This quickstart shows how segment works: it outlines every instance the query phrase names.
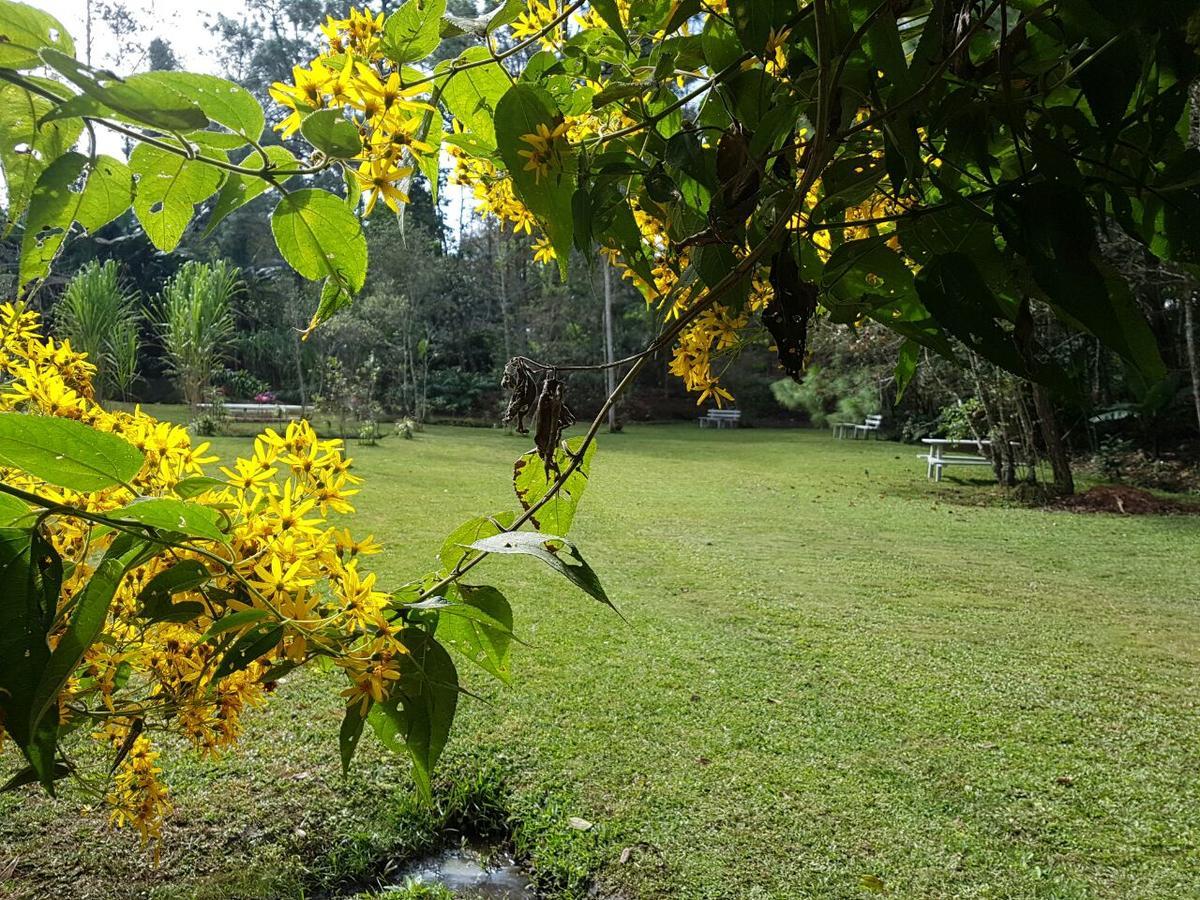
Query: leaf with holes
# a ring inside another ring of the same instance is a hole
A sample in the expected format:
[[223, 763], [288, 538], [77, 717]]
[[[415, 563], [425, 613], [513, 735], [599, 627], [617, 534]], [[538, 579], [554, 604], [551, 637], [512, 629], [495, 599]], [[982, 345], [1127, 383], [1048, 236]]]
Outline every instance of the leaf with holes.
[[215, 193], [222, 184], [223, 173], [215, 167], [167, 152], [147, 144], [139, 144], [131, 154], [130, 165], [136, 179], [136, 189], [133, 206], [135, 214], [150, 239], [158, 249], [168, 253], [176, 248], [195, 213], [195, 206]]
[[[122, 78], [112, 73], [89, 66], [53, 49], [45, 49], [40, 52], [44, 62], [87, 95], [120, 115], [149, 126], [170, 131], [187, 131], [206, 128], [210, 121], [199, 105], [170, 84], [167, 79], [171, 72], [148, 72]], [[68, 102], [67, 110], [54, 115], [75, 115]]]
[[129, 207], [132, 191], [131, 174], [124, 164], [110, 157], [102, 156], [93, 161], [79, 153], [69, 152], [60, 157], [43, 172], [33, 193], [22, 241], [19, 268], [21, 285], [46, 276], [73, 223], [78, 222], [90, 234], [116, 218]]
[[[567, 534], [573, 521], [581, 496], [588, 483], [591, 463], [596, 447], [596, 440], [588, 444], [579, 466], [574, 469], [554, 496], [541, 507], [530, 521], [540, 530], [547, 533], [562, 536]], [[520, 456], [514, 466], [513, 486], [522, 508], [528, 510], [544, 498], [559, 476], [553, 469], [548, 472], [545, 464], [535, 449]], [[555, 461], [559, 472], [566, 472], [583, 442], [583, 436], [568, 440], [566, 449], [558, 448], [555, 453]]]
[[383, 53], [397, 65], [425, 60], [440, 45], [442, 18], [446, 10], [446, 0], [409, 0], [387, 18], [380, 47]]
[[259, 102], [244, 88], [226, 79], [211, 75], [189, 72], [163, 71], [154, 73], [157, 82], [171, 88], [197, 105], [209, 119], [227, 128], [235, 134], [252, 141], [259, 141], [265, 126], [265, 115]]
[[0, 0], [0, 67], [17, 70], [36, 68], [43, 64], [39, 54], [43, 49], [50, 48], [72, 57], [75, 51], [71, 36], [58, 20], [46, 12], [23, 3]]
[[96, 430], [80, 422], [64, 418], [0, 412], [0, 465], [18, 469], [49, 483], [74, 490], [92, 492], [128, 483], [138, 474], [144, 462], [144, 454], [120, 436]]
[[[8, 193], [7, 227], [11, 228], [23, 214], [40, 176], [50, 164], [73, 146], [83, 129], [82, 119], [74, 118], [51, 122], [40, 121], [54, 106], [52, 101], [14, 84], [0, 82], [0, 162]], [[49, 89], [62, 89], [60, 84], [27, 75], [29, 81]]]

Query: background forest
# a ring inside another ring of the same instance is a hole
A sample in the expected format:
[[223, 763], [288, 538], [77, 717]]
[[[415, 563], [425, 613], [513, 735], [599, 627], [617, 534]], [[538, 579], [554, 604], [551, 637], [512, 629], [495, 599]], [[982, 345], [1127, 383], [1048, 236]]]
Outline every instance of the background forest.
[[[506, 360], [519, 354], [569, 365], [604, 359], [605, 281], [610, 285], [614, 358], [633, 353], [655, 334], [656, 322], [635, 288], [575, 254], [566, 280], [538, 258], [534, 238], [476, 213], [469, 189], [455, 185], [445, 164], [439, 184], [415, 181], [403, 221], [378, 215], [365, 224], [373, 263], [361, 299], [305, 341], [299, 335], [318, 304], [318, 289], [284, 266], [270, 237], [266, 204], [250, 204], [234, 211], [214, 233], [193, 226], [173, 255], [156, 252], [129, 213], [96, 233], [72, 241], [34, 301], [58, 332], [102, 361], [104, 390], [111, 399], [143, 402], [276, 401], [313, 407], [326, 430], [357, 435], [363, 423], [394, 419], [493, 425], [501, 409], [500, 377]], [[1019, 473], [1014, 459], [1021, 454], [1047, 461], [1041, 480], [1072, 491], [1071, 459], [1085, 458], [1103, 476], [1172, 491], [1196, 488], [1195, 443], [1200, 427], [1200, 369], [1195, 334], [1196, 283], [1115, 233], [1099, 235], [1104, 255], [1131, 280], [1169, 371], [1166, 381], [1151, 384], [1093, 337], [1064, 329], [1048, 316], [1038, 326], [1062, 367], [1073, 376], [1074, 393], [1050, 395], [961, 348], [962, 367], [924, 351], [905, 391], [897, 392], [897, 358], [903, 341], [877, 324], [816, 322], [804, 382], [796, 385], [779, 371], [766, 333], [742, 346], [723, 375], [748, 423], [829, 425], [882, 412], [887, 434], [907, 441], [930, 435], [997, 438], [1020, 452], [996, 460], [998, 478], [1010, 485], [1037, 472]], [[334, 3], [249, 0], [244, 17], [211, 19], [223, 75], [244, 85], [272, 109], [268, 86], [289, 78], [293, 61], [313, 54], [320, 21], [340, 8]], [[177, 68], [171, 41], [118, 2], [92, 7], [95, 28], [110, 31], [108, 64], [130, 71]], [[211, 333], [191, 336], [191, 355], [201, 366], [188, 375], [170, 336], [170, 298], [190, 291], [196, 262], [226, 281]], [[666, 354], [643, 372], [619, 408], [623, 420], [661, 420], [696, 416], [696, 405], [670, 373]], [[599, 407], [605, 392], [601, 374], [570, 374], [572, 402], [582, 414]], [[11, 236], [0, 245], [4, 272], [15, 271], [18, 245]], [[474, 0], [450, 0], [451, 12], [475, 14]], [[437, 56], [457, 55], [461, 39], [448, 39]], [[201, 430], [221, 429], [205, 415]]]

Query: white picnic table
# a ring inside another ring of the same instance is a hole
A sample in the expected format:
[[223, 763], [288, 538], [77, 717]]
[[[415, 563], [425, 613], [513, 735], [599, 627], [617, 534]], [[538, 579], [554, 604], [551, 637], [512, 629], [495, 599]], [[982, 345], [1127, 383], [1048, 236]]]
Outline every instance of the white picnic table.
[[[927, 478], [931, 477], [940, 482], [943, 468], [948, 465], [992, 465], [992, 461], [981, 453], [985, 447], [990, 447], [990, 440], [934, 438], [921, 438], [922, 442], [930, 449], [918, 457], [927, 461]], [[970, 455], [944, 452], [949, 448], [975, 448], [976, 455]]]

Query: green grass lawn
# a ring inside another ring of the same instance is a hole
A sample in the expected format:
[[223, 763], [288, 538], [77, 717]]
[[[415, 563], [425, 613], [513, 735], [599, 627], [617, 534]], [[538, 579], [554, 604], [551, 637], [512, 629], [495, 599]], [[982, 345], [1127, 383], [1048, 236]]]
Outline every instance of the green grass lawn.
[[[499, 687], [464, 662], [459, 667], [483, 701], [466, 698], [444, 763], [437, 811], [415, 802], [405, 762], [365, 743], [357, 770], [343, 780], [337, 757], [341, 676], [316, 672], [290, 678], [269, 708], [255, 717], [240, 750], [215, 763], [176, 753], [166, 762], [177, 805], [157, 869], [128, 835], [108, 833], [100, 815], [77, 816], [83, 797], [70, 789], [57, 805], [30, 794], [0, 799], [0, 894], [56, 896], [316, 896], [457, 832], [465, 819], [504, 822], [544, 886], [578, 896], [592, 877], [605, 895], [623, 898], [864, 897], [869, 883], [899, 897], [1200, 897], [1200, 518], [1087, 516], [979, 502], [992, 487], [928, 482], [913, 448], [888, 443], [840, 442], [801, 432], [638, 426], [602, 439], [574, 534], [628, 622], [529, 560], [488, 560], [481, 575], [507, 591], [527, 646], [515, 648], [513, 688]], [[507, 474], [525, 441], [496, 431], [445, 428], [352, 451], [365, 483], [357, 519], [387, 544], [374, 565], [389, 584], [426, 572], [444, 535], [462, 519], [512, 506]], [[245, 448], [245, 438], [215, 441], [223, 455]], [[571, 828], [570, 816], [594, 823], [587, 832]]]

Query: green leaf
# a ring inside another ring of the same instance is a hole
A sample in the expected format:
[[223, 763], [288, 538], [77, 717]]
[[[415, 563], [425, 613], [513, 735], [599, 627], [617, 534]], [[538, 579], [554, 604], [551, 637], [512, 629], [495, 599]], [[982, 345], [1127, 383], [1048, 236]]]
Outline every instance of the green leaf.
[[359, 744], [365, 721], [362, 714], [360, 703], [356, 700], [347, 706], [339, 732], [339, 749], [344, 774], [348, 774], [351, 762]]
[[[728, 0], [728, 18], [731, 20], [745, 50], [754, 53], [761, 53], [766, 46], [772, 28], [781, 25], [788, 15], [788, 0]], [[795, 12], [795, 5], [793, 1], [790, 11]]]
[[46, 48], [52, 48], [64, 54], [73, 55], [75, 50], [70, 34], [57, 19], [45, 12], [23, 3], [0, 0], [0, 67], [17, 70], [36, 68], [43, 64], [38, 52]]
[[868, 308], [882, 304], [895, 304], [914, 294], [913, 274], [901, 257], [886, 244], [887, 236], [845, 242], [836, 248], [822, 271], [821, 286], [832, 301]]
[[459, 584], [458, 589], [462, 602], [440, 607], [436, 635], [439, 641], [469, 658], [494, 676], [507, 683], [510, 679], [510, 649], [512, 640], [513, 615], [511, 607], [502, 593], [492, 587]]
[[229, 151], [238, 150], [246, 147], [248, 140], [240, 135], [218, 130], [198, 130], [184, 133], [184, 137], [188, 142], [199, 146], [201, 150], [212, 149], [223, 151]]
[[441, 41], [440, 31], [446, 7], [446, 0], [409, 0], [386, 19], [380, 47], [386, 56], [398, 65], [425, 60], [437, 48]]
[[717, 17], [709, 15], [706, 19], [701, 36], [701, 44], [705, 59], [711, 71], [717, 72], [729, 67], [742, 57], [743, 51], [737, 34], [733, 28]]
[[575, 150], [568, 149], [565, 137], [558, 139], [557, 144], [563, 150], [558, 171], [552, 170], [543, 177], [525, 168], [529, 160], [520, 154], [531, 149], [530, 143], [522, 140], [522, 136], [537, 133], [539, 125], [552, 129], [563, 121], [548, 92], [535, 85], [520, 83], [510, 86], [497, 105], [495, 124], [498, 150], [511, 176], [517, 195], [543, 225], [556, 252], [560, 270], [564, 278], [573, 239], [572, 195], [575, 188]]
[[[272, 186], [270, 182], [261, 177], [231, 172], [227, 176], [218, 194], [204, 232], [205, 237], [211, 234], [218, 223], [234, 211], [254, 200]], [[276, 169], [294, 169], [298, 164], [296, 159], [285, 147], [272, 145], [264, 148], [270, 167]], [[252, 154], [240, 164], [244, 167], [253, 167], [262, 163], [258, 154]], [[294, 175], [278, 179], [280, 184], [286, 184]]]
[[214, 621], [201, 638], [201, 642], [207, 641], [223, 633], [233, 630], [240, 629], [251, 623], [259, 622], [270, 615], [269, 611], [255, 608], [238, 611]]
[[514, 513], [507, 511], [488, 517], [476, 517], [460, 525], [446, 538], [438, 555], [443, 571], [451, 572], [465, 559], [470, 555], [469, 546], [480, 538], [493, 536], [511, 527], [516, 518]]
[[161, 72], [148, 72], [122, 78], [109, 72], [91, 67], [53, 49], [45, 49], [40, 52], [44, 62], [89, 96], [116, 112], [135, 121], [158, 129], [188, 131], [206, 128], [209, 121], [201, 107], [170, 84], [167, 78], [173, 73]]
[[921, 270], [916, 279], [916, 288], [923, 304], [943, 327], [971, 349], [1005, 369], [1026, 377], [1032, 377], [1012, 339], [1011, 333], [998, 323], [1009, 318], [970, 258], [963, 253], [949, 253], [932, 258]]
[[53, 551], [29, 529], [0, 529], [0, 583], [5, 587], [0, 593], [0, 618], [5, 624], [0, 630], [0, 710], [3, 714], [3, 726], [24, 753], [39, 781], [52, 791], [56, 728], [39, 729], [32, 728], [34, 694], [51, 653], [45, 636], [57, 606], [62, 566]]
[[13, 527], [23, 519], [33, 513], [32, 508], [18, 498], [8, 494], [0, 493], [0, 528], [8, 528]]
[[424, 630], [419, 628], [407, 628], [399, 633], [398, 640], [408, 649], [408, 654], [400, 657], [401, 669], [397, 692], [385, 702], [372, 707], [368, 720], [376, 734], [388, 749], [399, 750], [398, 736], [403, 734], [406, 747], [414, 763], [414, 779], [425, 797], [431, 797], [431, 773], [447, 741], [456, 710], [459, 689], [457, 672], [449, 653]]
[[[573, 471], [559, 490], [530, 520], [540, 531], [564, 537], [569, 531], [582, 494], [588, 483], [591, 460], [597, 446], [594, 439], [588, 445], [579, 466]], [[553, 469], [549, 471], [535, 449], [520, 456], [514, 466], [513, 486], [522, 508], [528, 511], [546, 495], [559, 476]], [[581, 436], [568, 441], [566, 449], [556, 448], [555, 461], [560, 472], [565, 472], [585, 439]]]
[[1102, 262], [1096, 240], [1093, 214], [1084, 196], [1073, 188], [1058, 184], [1041, 183], [1030, 185], [1017, 185], [997, 195], [995, 206], [997, 224], [1010, 247], [1028, 260], [1034, 279], [1060, 316], [1079, 325], [1136, 366], [1150, 379], [1160, 379], [1167, 373], [1153, 333], [1125, 283], [1116, 272]]
[[107, 512], [107, 516], [125, 521], [132, 521], [164, 531], [180, 533], [186, 536], [227, 543], [230, 537], [221, 530], [217, 511], [199, 504], [168, 498], [147, 498], [137, 500], [127, 506]]
[[142, 563], [154, 552], [146, 541], [124, 534], [116, 537], [75, 599], [70, 618], [40, 678], [31, 706], [31, 723], [36, 730], [44, 716], [53, 706], [61, 690], [80, 663], [85, 653], [100, 634], [107, 619], [109, 608], [122, 579], [131, 568]]
[[617, 610], [608, 598], [595, 573], [583, 558], [574, 544], [562, 537], [538, 532], [519, 531], [508, 532], [474, 542], [470, 548], [488, 553], [529, 555], [542, 561], [594, 598]]
[[451, 113], [474, 135], [493, 147], [497, 144], [494, 121], [497, 105], [511, 84], [509, 77], [498, 63], [483, 61], [491, 59], [487, 47], [473, 47], [467, 49], [452, 63], [439, 66], [439, 70], [452, 70], [457, 65], [470, 64], [475, 68], [461, 70], [446, 80], [442, 92], [442, 100]]
[[[8, 201], [7, 217], [9, 229], [22, 216], [40, 176], [51, 163], [72, 147], [83, 129], [83, 121], [77, 118], [42, 123], [42, 118], [54, 107], [53, 102], [12, 83], [0, 83], [0, 160], [7, 189]], [[61, 89], [61, 85], [28, 75], [29, 80], [41, 85]]]
[[920, 345], [910, 339], [904, 342], [900, 349], [894, 373], [896, 384], [896, 403], [899, 403], [916, 372], [919, 360]]
[[229, 80], [212, 75], [188, 72], [164, 71], [154, 73], [157, 82], [174, 90], [197, 105], [209, 119], [227, 128], [232, 132], [251, 141], [259, 140], [265, 126], [265, 117], [262, 107], [249, 91]]
[[98, 431], [82, 423], [69, 419], [13, 413], [0, 413], [0, 465], [21, 469], [46, 482], [78, 491], [96, 491], [128, 483], [137, 475], [145, 461], [142, 453], [122, 438], [114, 434]]
[[140, 615], [150, 622], [183, 622], [192, 620], [206, 611], [205, 605], [197, 601], [172, 602], [171, 597], [178, 593], [194, 590], [208, 582], [212, 576], [208, 569], [197, 560], [181, 560], [169, 568], [158, 573], [146, 584], [139, 595]]
[[353, 301], [353, 296], [345, 285], [343, 280], [335, 276], [328, 276], [323, 283], [317, 309], [312, 320], [312, 324], [319, 324], [328, 320], [339, 311], [349, 306]]
[[136, 180], [136, 189], [133, 206], [135, 214], [150, 239], [158, 249], [168, 253], [177, 247], [195, 212], [195, 206], [216, 192], [221, 185], [223, 174], [220, 169], [141, 143], [134, 149], [130, 159], [130, 165]]
[[328, 157], [338, 159], [349, 159], [358, 155], [362, 150], [362, 142], [357, 127], [346, 118], [339, 109], [323, 109], [312, 113], [305, 117], [301, 125], [301, 132], [307, 141]]
[[132, 195], [131, 173], [124, 164], [108, 156], [102, 156], [93, 161], [78, 153], [70, 152], [59, 157], [42, 174], [31, 198], [25, 232], [22, 239], [19, 272], [22, 285], [46, 276], [73, 223], [78, 222], [88, 233], [93, 233], [129, 208]]
[[219, 491], [229, 486], [227, 482], [207, 476], [194, 476], [182, 480], [176, 484], [173, 490], [176, 495], [186, 499], [195, 497], [211, 491]]
[[628, 49], [633, 50], [619, 10], [616, 0], [591, 0], [591, 6], [605, 23], [617, 34]]
[[214, 673], [214, 679], [219, 680], [228, 675], [246, 668], [251, 663], [270, 652], [278, 645], [284, 634], [284, 626], [273, 622], [263, 622], [247, 629], [224, 654]]
[[478, 16], [468, 17], [447, 13], [443, 15], [440, 30], [441, 37], [446, 38], [469, 34], [479, 37], [484, 37], [492, 31], [511, 23], [526, 8], [525, 0], [505, 0], [499, 6]]
[[[301, 189], [293, 192], [282, 198], [272, 214], [271, 227], [278, 247], [284, 259], [302, 276], [311, 280], [329, 278], [346, 293], [357, 293], [363, 287], [367, 266], [367, 243], [358, 219], [339, 198], [329, 192], [317, 189]], [[323, 290], [321, 308], [327, 307], [327, 296]], [[323, 318], [319, 310], [317, 320]]]
[[[40, 781], [41, 777], [38, 771], [31, 765], [22, 769], [12, 776], [0, 789], [0, 793], [9, 793], [19, 788]], [[64, 762], [55, 762], [52, 768], [52, 780], [57, 781], [70, 775], [74, 770]]]

